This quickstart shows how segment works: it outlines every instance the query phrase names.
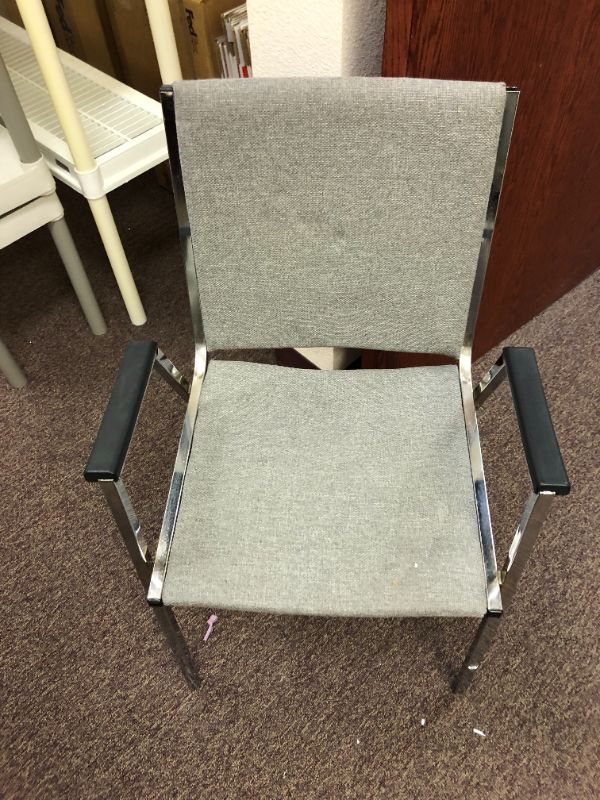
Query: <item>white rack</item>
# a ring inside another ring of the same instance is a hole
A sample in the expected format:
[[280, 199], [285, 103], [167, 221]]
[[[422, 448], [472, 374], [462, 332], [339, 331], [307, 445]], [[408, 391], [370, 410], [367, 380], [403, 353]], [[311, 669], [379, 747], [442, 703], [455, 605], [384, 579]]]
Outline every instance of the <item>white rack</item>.
[[[167, 159], [168, 155], [160, 103], [150, 98], [65, 52], [58, 49], [58, 54], [92, 151], [100, 171], [105, 192], [109, 192]], [[75, 163], [55, 111], [27, 34], [22, 28], [0, 17], [0, 50], [37, 142], [55, 177], [82, 194], [82, 187], [75, 169]]]

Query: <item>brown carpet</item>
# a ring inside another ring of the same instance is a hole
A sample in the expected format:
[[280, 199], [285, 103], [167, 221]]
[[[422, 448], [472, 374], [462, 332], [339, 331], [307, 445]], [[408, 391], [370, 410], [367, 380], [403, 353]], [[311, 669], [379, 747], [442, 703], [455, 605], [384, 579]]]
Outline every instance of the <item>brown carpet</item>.
[[[2, 508], [2, 751], [0, 791], [1, 798], [402, 798], [597, 798], [600, 781], [598, 711], [598, 424], [600, 375], [597, 346], [600, 273], [595, 274], [509, 340], [535, 346], [574, 492], [556, 504], [488, 659], [466, 697], [453, 697], [448, 680], [461, 661], [473, 631], [473, 622], [426, 620], [330, 620], [222, 613], [216, 608], [182, 613], [181, 619], [205, 678], [202, 690], [189, 692], [161, 640], [99, 492], [82, 481], [83, 468], [126, 340], [154, 337], [177, 364], [190, 370], [192, 342], [171, 197], [146, 176], [113, 194], [113, 206], [151, 322], [141, 330], [129, 325], [85, 203], [73, 193], [62, 191], [68, 218], [111, 328], [106, 336], [95, 339], [86, 327], [44, 230], [0, 253], [0, 331], [31, 379], [27, 389], [15, 392], [0, 379]], [[181, 400], [154, 379], [124, 475], [145, 527], [156, 536], [182, 418]], [[502, 558], [529, 486], [506, 384], [481, 412], [481, 424], [498, 548]], [[203, 644], [206, 617], [216, 610], [220, 617], [209, 643]]]

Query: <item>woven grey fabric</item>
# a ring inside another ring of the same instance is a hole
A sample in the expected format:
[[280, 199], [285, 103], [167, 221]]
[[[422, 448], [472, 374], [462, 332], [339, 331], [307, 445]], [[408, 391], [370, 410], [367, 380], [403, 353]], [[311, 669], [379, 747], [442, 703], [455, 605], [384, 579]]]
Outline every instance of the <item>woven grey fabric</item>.
[[211, 361], [207, 373], [162, 597], [167, 604], [324, 615], [407, 616], [482, 616], [486, 609], [485, 583], [457, 371], [453, 366], [393, 370], [313, 371], [247, 363]]
[[374, 78], [193, 80], [174, 84], [176, 124], [208, 348], [311, 346], [337, 345], [457, 355], [462, 344], [492, 178], [506, 94], [504, 84]]

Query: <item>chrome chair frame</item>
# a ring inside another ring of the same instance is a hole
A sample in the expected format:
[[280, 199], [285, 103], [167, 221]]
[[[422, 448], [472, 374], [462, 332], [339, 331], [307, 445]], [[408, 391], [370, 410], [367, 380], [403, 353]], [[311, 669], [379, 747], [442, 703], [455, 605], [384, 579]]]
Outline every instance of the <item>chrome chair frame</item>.
[[[473, 337], [479, 309], [519, 95], [519, 89], [508, 87], [493, 180], [489, 199], [463, 345], [458, 361], [461, 392], [480, 536], [487, 586], [487, 610], [453, 686], [455, 692], [462, 692], [467, 688], [496, 630], [504, 608], [512, 595], [549, 508], [553, 492], [533, 493], [527, 502], [502, 571], [497, 570], [496, 558], [480, 442], [476, 410], [495, 390], [506, 376], [506, 368], [502, 358], [490, 370], [477, 387], [473, 388], [471, 371]], [[161, 92], [180, 240], [183, 252], [195, 343], [193, 377], [190, 385], [159, 349], [156, 353], [154, 369], [188, 402], [154, 561], [148, 555], [137, 518], [121, 479], [99, 481], [151, 606], [189, 685], [194, 688], [199, 684], [198, 674], [172, 610], [163, 605], [162, 592], [192, 444], [201, 391], [209, 356], [205, 340], [188, 213], [186, 204], [177, 138], [173, 89], [166, 85]]]

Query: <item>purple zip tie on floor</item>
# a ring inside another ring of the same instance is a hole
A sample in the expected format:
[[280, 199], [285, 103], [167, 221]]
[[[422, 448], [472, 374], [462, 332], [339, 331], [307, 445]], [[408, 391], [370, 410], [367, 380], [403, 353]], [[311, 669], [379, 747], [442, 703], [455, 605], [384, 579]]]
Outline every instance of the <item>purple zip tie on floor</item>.
[[206, 642], [211, 634], [212, 633], [214, 624], [217, 622], [218, 618], [216, 614], [211, 614], [207, 621], [208, 628], [204, 636], [203, 641]]

